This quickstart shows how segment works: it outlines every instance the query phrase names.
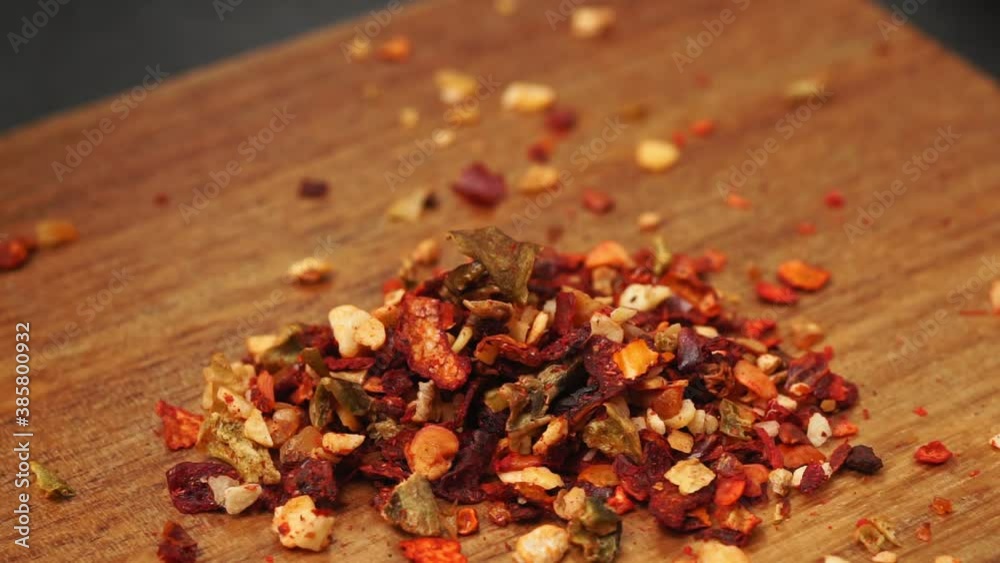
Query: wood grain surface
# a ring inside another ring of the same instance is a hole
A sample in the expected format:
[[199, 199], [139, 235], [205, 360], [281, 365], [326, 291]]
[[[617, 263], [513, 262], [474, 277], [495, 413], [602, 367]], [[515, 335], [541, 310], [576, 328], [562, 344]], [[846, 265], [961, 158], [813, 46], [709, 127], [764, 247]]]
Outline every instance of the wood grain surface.
[[[770, 312], [754, 299], [744, 271], [752, 261], [769, 273], [784, 259], [803, 258], [833, 270], [832, 286], [777, 316], [818, 321], [836, 352], [833, 368], [861, 385], [860, 438], [884, 457], [886, 469], [876, 477], [841, 476], [809, 499], [796, 495], [790, 522], [764, 526], [747, 549], [755, 561], [813, 561], [828, 553], [863, 562], [870, 557], [851, 539], [856, 519], [882, 513], [899, 525], [901, 561], [927, 561], [946, 553], [968, 562], [1000, 561], [999, 454], [987, 442], [1000, 430], [998, 317], [961, 315], [961, 311], [986, 308], [989, 283], [1000, 278], [1000, 159], [996, 158], [1000, 112], [997, 85], [906, 25], [889, 30], [886, 45], [878, 22], [892, 20], [864, 2], [613, 1], [621, 20], [612, 35], [596, 42], [571, 39], [565, 22], [551, 28], [545, 14], [557, 1], [525, 2], [514, 16], [498, 16], [487, 1], [435, 0], [404, 7], [375, 37], [407, 34], [414, 42], [414, 57], [407, 64], [346, 63], [340, 48], [371, 16], [137, 90], [127, 116], [114, 97], [11, 131], [0, 138], [0, 232], [13, 237], [43, 218], [70, 218], [82, 232], [77, 244], [39, 253], [23, 270], [0, 275], [0, 365], [3, 371], [2, 560], [74, 561], [151, 560], [163, 521], [177, 518], [200, 544], [205, 561], [321, 561], [401, 561], [397, 534], [367, 506], [373, 490], [365, 483], [348, 488], [329, 553], [287, 553], [269, 530], [270, 516], [179, 515], [168, 501], [163, 472], [178, 461], [202, 459], [198, 452], [168, 453], [157, 435], [156, 399], [196, 408], [202, 368], [214, 350], [240, 356], [244, 337], [296, 320], [320, 322], [334, 304], [377, 305], [380, 287], [418, 240], [455, 228], [495, 224], [525, 239], [543, 241], [550, 226], [564, 227], [563, 249], [579, 251], [604, 238], [644, 244], [634, 220], [643, 209], [661, 212], [670, 247], [694, 252], [716, 247], [731, 256], [728, 270], [713, 279], [751, 315]], [[541, 119], [503, 112], [497, 89], [481, 98], [482, 123], [459, 131], [454, 146], [422, 152], [418, 149], [445, 120], [431, 75], [450, 66], [501, 84], [527, 79], [553, 85], [563, 103], [581, 110], [581, 124], [559, 147], [553, 160], [571, 179], [555, 195], [531, 198], [515, 194], [493, 212], [476, 211], [456, 199], [448, 187], [462, 166], [481, 159], [513, 180], [527, 167], [526, 147], [543, 133]], [[32, 323], [31, 454], [71, 481], [79, 495], [66, 503], [32, 497], [30, 551], [13, 545], [13, 346], [15, 322]], [[715, 135], [690, 142], [676, 168], [659, 176], [640, 172], [632, 159], [638, 139], [669, 136], [702, 116], [718, 120]], [[643, 511], [627, 517], [621, 561], [670, 561], [687, 539], [664, 531]], [[388, 223], [382, 213], [393, 199], [421, 185], [435, 188], [442, 204], [417, 224]], [[505, 561], [522, 528], [487, 525], [462, 545], [471, 561]], [[790, 82], [825, 73], [833, 98], [791, 119], [783, 93]], [[332, 282], [305, 290], [281, 279], [290, 262], [311, 255], [330, 257], [338, 268]], [[776, 146], [739, 191], [754, 204], [746, 211], [727, 207], [716, 185], [764, 146]], [[114, 128], [59, 181], [51, 168], [105, 119]], [[916, 465], [914, 448], [932, 439], [943, 440], [958, 456], [940, 468]], [[614, 212], [599, 218], [581, 210], [580, 192], [586, 185], [606, 190], [618, 200]], [[648, 104], [649, 116], [612, 134], [605, 120], [632, 101]], [[300, 200], [297, 185], [306, 176], [326, 179], [332, 191], [324, 200]], [[680, 72], [673, 57], [700, 34], [704, 48]], [[416, 106], [424, 119], [411, 131], [398, 126], [398, 110]], [[838, 212], [824, 207], [823, 194], [833, 186], [845, 193], [847, 205]], [[952, 499], [955, 513], [941, 518], [927, 509], [935, 494]], [[228, 165], [239, 170], [222, 189], [205, 188]], [[859, 208], [870, 208], [871, 222], [849, 236], [844, 225], [858, 225]], [[246, 140], [273, 125], [282, 127], [253, 150]], [[927, 545], [913, 536], [922, 522], [932, 522], [933, 540]], [[717, 36], [704, 34], [725, 9], [733, 11]], [[795, 234], [801, 220], [817, 224], [814, 237]], [[361, 95], [369, 83], [382, 90], [376, 99]], [[385, 173], [406, 176], [391, 190]], [[170, 196], [167, 207], [153, 204], [158, 192]], [[421, 162], [400, 170], [405, 155]]]

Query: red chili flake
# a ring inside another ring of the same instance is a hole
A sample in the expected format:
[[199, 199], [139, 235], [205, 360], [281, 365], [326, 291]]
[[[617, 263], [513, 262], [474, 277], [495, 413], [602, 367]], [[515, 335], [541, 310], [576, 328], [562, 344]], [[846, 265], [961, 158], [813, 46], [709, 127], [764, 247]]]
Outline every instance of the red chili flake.
[[328, 185], [325, 181], [305, 178], [301, 182], [299, 191], [299, 195], [304, 198], [319, 198], [325, 196], [328, 190]]
[[169, 494], [176, 509], [181, 513], [190, 514], [222, 510], [220, 506], [215, 502], [213, 493], [207, 482], [208, 478], [215, 476], [227, 476], [237, 480], [238, 474], [235, 469], [228, 465], [215, 462], [181, 462], [167, 471], [166, 475]]
[[13, 239], [0, 241], [0, 269], [5, 270], [14, 270], [22, 266], [28, 259], [30, 255], [30, 251], [28, 246], [23, 239], [15, 238]]
[[855, 528], [860, 527], [868, 524], [871, 522], [866, 518], [862, 518], [857, 520], [855, 526], [857, 527]]
[[397, 335], [403, 345], [410, 369], [425, 378], [433, 380], [438, 387], [445, 390], [455, 390], [464, 385], [471, 370], [471, 362], [468, 356], [461, 356], [452, 351], [446, 332], [454, 323], [454, 305], [426, 297], [416, 297], [408, 294], [401, 303], [401, 311], [397, 331]]
[[153, 201], [155, 205], [163, 207], [169, 204], [169, 196], [166, 194], [161, 192], [154, 195]]
[[865, 420], [870, 420], [870, 411], [866, 408], [865, 407], [862, 411], [862, 418]]
[[161, 418], [163, 425], [163, 437], [168, 449], [177, 450], [193, 447], [196, 443], [201, 424], [205, 420], [203, 416], [191, 413], [182, 408], [168, 404], [160, 399], [155, 406], [155, 413]]
[[549, 137], [544, 137], [530, 146], [528, 150], [528, 156], [529, 160], [539, 163], [547, 163], [551, 158], [554, 148], [555, 142], [553, 138]]
[[716, 249], [707, 249], [704, 254], [703, 257], [707, 265], [706, 271], [713, 272], [721, 272], [725, 267], [729, 257], [723, 252]]
[[799, 299], [798, 295], [792, 288], [778, 285], [764, 281], [759, 281], [756, 285], [755, 290], [759, 298], [765, 302], [783, 305], [791, 305], [797, 303]]
[[931, 510], [937, 514], [942, 516], [950, 514], [953, 512], [953, 503], [949, 499], [935, 496], [930, 505]]
[[635, 509], [635, 503], [628, 497], [624, 488], [620, 485], [615, 487], [614, 494], [607, 499], [606, 503], [609, 508], [617, 514], [623, 515]]
[[679, 149], [681, 149], [685, 146], [687, 141], [685, 136], [681, 131], [677, 131], [672, 134], [672, 141], [675, 146]]
[[950, 459], [954, 454], [941, 442], [936, 440], [928, 443], [918, 448], [915, 453], [915, 459], [921, 463], [933, 465], [939, 465], [944, 463]]
[[986, 316], [990, 315], [990, 311], [979, 309], [977, 310], [961, 310], [957, 313], [962, 316]]
[[697, 86], [702, 88], [706, 88], [711, 85], [711, 77], [704, 73], [698, 72], [693, 77], [694, 81]]
[[928, 414], [927, 410], [922, 406], [919, 406], [913, 409], [913, 413], [921, 417], [926, 417]]
[[807, 465], [802, 477], [799, 489], [803, 494], [810, 494], [819, 488], [828, 478], [821, 463], [811, 463]]
[[474, 534], [478, 531], [479, 527], [478, 515], [475, 509], [470, 507], [465, 507], [459, 509], [456, 513], [456, 530], [458, 535], [462, 536]]
[[565, 134], [574, 129], [577, 123], [577, 114], [575, 110], [569, 109], [562, 109], [554, 108], [547, 113], [545, 119], [545, 124], [546, 128], [554, 133]]
[[475, 162], [461, 172], [458, 179], [452, 186], [453, 190], [472, 204], [487, 207], [493, 207], [499, 204], [507, 195], [507, 188], [502, 175], [492, 173], [482, 162]]
[[689, 129], [692, 134], [699, 137], [707, 137], [714, 131], [715, 125], [714, 121], [710, 119], [700, 119], [691, 124]]
[[551, 244], [555, 244], [561, 239], [565, 232], [565, 228], [560, 225], [552, 225], [546, 228], [546, 240]]
[[798, 224], [796, 229], [797, 229], [798, 234], [805, 236], [809, 236], [814, 234], [818, 231], [814, 223], [803, 221]]
[[832, 209], [838, 209], [843, 207], [846, 203], [846, 199], [841, 191], [834, 189], [828, 192], [824, 197], [824, 201], [827, 206]]
[[915, 535], [918, 540], [924, 542], [930, 542], [932, 538], [931, 526], [931, 522], [924, 522], [918, 526]]
[[429, 537], [423, 537], [402, 541], [400, 544], [407, 559], [415, 563], [466, 563], [467, 559], [461, 552], [461, 545], [457, 540]]
[[728, 206], [732, 208], [737, 209], [746, 210], [751, 208], [751, 201], [739, 195], [734, 193], [727, 194], [727, 196], [725, 201]]
[[977, 469], [970, 471], [968, 475], [970, 478], [974, 478], [981, 474], [981, 470]]
[[587, 188], [583, 190], [582, 197], [583, 207], [597, 215], [603, 215], [611, 211], [615, 205], [615, 200], [605, 193], [597, 190]]
[[194, 563], [197, 557], [198, 547], [196, 543], [180, 524], [172, 521], [167, 521], [163, 529], [157, 552], [158, 558], [165, 563]]
[[406, 62], [410, 57], [412, 53], [412, 44], [409, 38], [405, 36], [394, 36], [383, 43], [377, 51], [377, 57], [381, 60], [389, 62]]
[[716, 487], [714, 499], [715, 504], [719, 506], [729, 506], [734, 504], [739, 501], [745, 490], [746, 486], [746, 479], [744, 475], [722, 478], [718, 480]]
[[830, 280], [830, 272], [822, 268], [810, 265], [800, 260], [789, 260], [780, 264], [777, 271], [778, 278], [784, 283], [796, 289], [807, 291], [815, 291], [820, 289]]
[[784, 467], [793, 470], [810, 463], [821, 463], [826, 461], [826, 457], [823, 453], [813, 446], [809, 444], [803, 444], [790, 446], [781, 443], [778, 447], [783, 457]]

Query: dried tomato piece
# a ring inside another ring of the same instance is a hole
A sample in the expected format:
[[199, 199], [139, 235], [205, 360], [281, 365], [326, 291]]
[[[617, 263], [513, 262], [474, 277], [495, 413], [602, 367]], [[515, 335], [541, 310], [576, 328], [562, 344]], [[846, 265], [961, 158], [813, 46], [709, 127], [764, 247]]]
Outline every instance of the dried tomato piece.
[[221, 476], [227, 476], [238, 480], [239, 476], [236, 470], [229, 465], [213, 462], [181, 462], [167, 471], [166, 476], [169, 494], [174, 505], [180, 513], [191, 514], [221, 510], [220, 506], [215, 502], [213, 493], [207, 482], [210, 477]]
[[22, 239], [13, 239], [0, 241], [0, 270], [13, 270], [21, 267], [27, 261], [30, 254], [29, 248]]
[[842, 467], [853, 448], [847, 441], [839, 445], [831, 454], [829, 459], [829, 463], [833, 472], [838, 471]]
[[918, 448], [915, 453], [915, 459], [921, 463], [933, 465], [939, 465], [948, 461], [954, 454], [940, 441], [934, 440]]
[[[714, 494], [709, 486], [694, 493], [686, 495], [681, 494], [677, 486], [671, 483], [661, 482], [651, 489], [648, 509], [660, 524], [669, 529], [679, 531], [684, 531], [692, 528], [687, 527], [688, 512], [700, 508], [704, 508], [712, 501]], [[695, 524], [699, 527], [703, 526]]]
[[946, 498], [934, 496], [930, 506], [931, 510], [937, 514], [943, 516], [950, 514], [954, 511], [952, 501]]
[[475, 509], [470, 507], [467, 507], [459, 509], [456, 513], [456, 532], [461, 536], [475, 534], [479, 529], [478, 515]]
[[737, 476], [721, 478], [717, 481], [714, 500], [715, 504], [719, 506], [727, 506], [735, 504], [743, 494], [746, 488], [746, 478], [742, 475]]
[[461, 552], [461, 546], [458, 541], [449, 539], [428, 537], [403, 540], [400, 544], [406, 558], [415, 563], [467, 563], [467, 559]]
[[843, 466], [848, 469], [869, 475], [877, 473], [883, 467], [883, 462], [874, 452], [871, 447], [864, 445], [859, 445], [853, 447], [845, 460]]
[[792, 446], [781, 444], [778, 447], [782, 454], [785, 468], [794, 469], [810, 463], [826, 461], [826, 456], [816, 448], [809, 444], [804, 444]]
[[157, 551], [157, 557], [165, 563], [194, 563], [197, 557], [198, 545], [180, 524], [172, 521], [167, 521], [163, 529]]
[[810, 494], [819, 488], [828, 478], [828, 477], [821, 464], [813, 462], [807, 465], [802, 477], [799, 489], [803, 494]]
[[161, 418], [163, 425], [163, 438], [168, 448], [172, 450], [179, 450], [193, 447], [196, 443], [201, 424], [205, 420], [203, 416], [191, 413], [182, 408], [168, 404], [160, 399], [155, 406], [156, 414]]
[[832, 188], [824, 197], [824, 202], [829, 208], [834, 209], [842, 208], [846, 202], [846, 200], [842, 192]]
[[445, 331], [454, 324], [454, 306], [449, 303], [426, 297], [417, 297], [408, 294], [401, 303], [401, 314], [398, 327], [399, 345], [406, 357], [409, 367], [415, 372], [425, 378], [433, 380], [437, 387], [446, 390], [456, 390], [464, 385], [471, 370], [471, 362], [468, 357], [459, 355], [452, 350]]
[[453, 191], [471, 203], [477, 205], [487, 207], [493, 207], [499, 204], [507, 196], [507, 187], [502, 175], [493, 173], [482, 162], [475, 162], [463, 170], [456, 181], [452, 186]]
[[800, 260], [790, 260], [784, 262], [779, 265], [777, 273], [778, 278], [784, 283], [794, 288], [805, 291], [815, 291], [821, 289], [829, 280], [831, 275], [829, 271], [815, 266], [810, 265]]
[[765, 302], [782, 305], [791, 305], [797, 303], [799, 299], [798, 295], [792, 288], [778, 285], [764, 281], [760, 281], [755, 285], [755, 290], [759, 298]]
[[925, 522], [919, 525], [915, 534], [918, 540], [924, 542], [930, 542], [932, 538], [931, 522]]
[[284, 493], [290, 497], [305, 495], [311, 497], [317, 507], [332, 508], [336, 500], [338, 488], [333, 471], [333, 465], [330, 461], [308, 458], [282, 475], [282, 486]]
[[572, 130], [577, 125], [577, 115], [576, 111], [568, 108], [561, 109], [557, 108], [553, 108], [546, 114], [545, 121], [545, 127], [554, 133], [565, 134]]

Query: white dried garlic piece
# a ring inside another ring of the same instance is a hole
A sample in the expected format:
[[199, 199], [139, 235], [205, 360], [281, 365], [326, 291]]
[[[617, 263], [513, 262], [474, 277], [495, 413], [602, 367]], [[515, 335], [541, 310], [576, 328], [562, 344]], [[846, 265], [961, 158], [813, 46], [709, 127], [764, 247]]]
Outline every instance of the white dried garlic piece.
[[549, 108], [555, 101], [557, 96], [555, 90], [547, 85], [523, 82], [513, 82], [507, 86], [502, 95], [501, 104], [506, 109], [525, 113], [538, 112]]
[[656, 173], [663, 172], [674, 166], [680, 157], [680, 152], [674, 144], [660, 140], [648, 139], [640, 142], [636, 150], [636, 161], [641, 168], [647, 171]]
[[793, 475], [789, 470], [782, 468], [773, 469], [769, 474], [768, 479], [771, 490], [778, 496], [784, 496], [788, 494], [792, 483]]
[[325, 451], [332, 455], [340, 457], [348, 455], [356, 449], [365, 441], [365, 435], [329, 432], [322, 435], [322, 446]]
[[247, 419], [256, 408], [242, 396], [225, 387], [220, 387], [216, 393], [216, 398], [223, 403], [230, 414], [241, 419]]
[[330, 535], [334, 521], [334, 517], [317, 512], [314, 502], [309, 496], [303, 495], [292, 498], [284, 505], [276, 508], [272, 522], [272, 530], [277, 534], [282, 545], [289, 548], [300, 548], [315, 551], [320, 551], [330, 543]]
[[566, 529], [552, 524], [544, 524], [519, 538], [516, 544], [514, 559], [517, 563], [558, 563], [564, 557], [570, 546], [570, 534]]
[[214, 501], [220, 506], [224, 506], [224, 499], [225, 491], [232, 487], [239, 486], [239, 481], [226, 475], [219, 475], [209, 477], [206, 482], [213, 494]]
[[621, 326], [613, 321], [610, 316], [600, 313], [596, 313], [590, 318], [591, 335], [603, 336], [611, 341], [621, 343], [624, 338], [624, 332]]
[[333, 265], [329, 261], [314, 257], [307, 257], [292, 264], [289, 268], [287, 274], [292, 280], [302, 284], [313, 284], [325, 280], [333, 270]]
[[667, 440], [670, 446], [675, 450], [685, 453], [689, 453], [693, 450], [694, 440], [693, 436], [680, 430], [674, 430], [668, 435]]
[[520, 470], [511, 471], [498, 474], [498, 478], [503, 482], [508, 484], [525, 483], [535, 484], [546, 490], [564, 486], [563, 478], [545, 467], [528, 467]]
[[434, 73], [434, 81], [439, 91], [441, 101], [449, 105], [456, 104], [474, 96], [479, 85], [479, 83], [475, 76], [452, 69], [442, 69]]
[[574, 487], [568, 490], [560, 490], [552, 507], [557, 515], [567, 521], [574, 519], [581, 515], [585, 508], [586, 504], [586, 493], [581, 487]]
[[574, 10], [571, 19], [571, 32], [574, 37], [586, 39], [600, 37], [606, 33], [613, 27], [616, 20], [616, 13], [613, 8], [602, 6], [582, 6]]
[[667, 480], [678, 487], [680, 493], [685, 495], [697, 492], [712, 482], [715, 478], [715, 473], [709, 468], [702, 464], [700, 460], [696, 459], [686, 459], [680, 461], [673, 466], [663, 475]]
[[819, 413], [815, 413], [809, 418], [806, 435], [813, 446], [818, 447], [822, 446], [832, 434], [832, 430], [830, 425], [828, 419]]
[[681, 409], [679, 413], [663, 421], [666, 426], [672, 429], [679, 429], [688, 426], [693, 420], [695, 416], [696, 410], [694, 403], [689, 399], [684, 399], [682, 402]]
[[376, 318], [367, 312], [352, 305], [342, 305], [332, 309], [328, 316], [341, 356], [348, 358], [356, 357], [365, 348], [372, 350], [378, 350], [384, 343], [386, 338], [384, 325]]
[[532, 452], [536, 455], [544, 455], [550, 448], [563, 440], [568, 436], [569, 430], [569, 425], [567, 420], [563, 417], [557, 417], [550, 420], [546, 428], [532, 448]]
[[765, 353], [758, 357], [755, 364], [767, 375], [772, 375], [782, 363], [781, 358], [773, 354]]
[[673, 294], [669, 287], [660, 285], [632, 284], [624, 289], [619, 299], [619, 306], [628, 308], [643, 312], [651, 311], [661, 304]]
[[275, 445], [268, 429], [267, 424], [263, 417], [262, 412], [258, 409], [254, 408], [244, 423], [244, 436], [249, 439], [259, 444], [270, 448]]
[[224, 492], [224, 497], [222, 505], [228, 514], [233, 515], [241, 513], [253, 504], [260, 496], [263, 490], [260, 484], [250, 483], [227, 488]]

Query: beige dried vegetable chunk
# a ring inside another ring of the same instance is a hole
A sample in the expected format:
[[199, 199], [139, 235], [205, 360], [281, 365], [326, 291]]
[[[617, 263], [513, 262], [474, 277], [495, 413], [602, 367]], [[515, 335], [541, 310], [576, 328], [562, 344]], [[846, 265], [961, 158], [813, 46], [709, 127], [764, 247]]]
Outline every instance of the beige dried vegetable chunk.
[[54, 247], [77, 240], [79, 236], [77, 229], [71, 222], [63, 220], [47, 220], [36, 223], [36, 237], [38, 245], [42, 247]]
[[679, 492], [684, 495], [696, 492], [711, 483], [715, 478], [714, 472], [696, 459], [687, 459], [678, 462], [669, 470], [663, 475], [667, 480], [673, 484], [678, 486]]
[[809, 418], [806, 435], [814, 447], [821, 447], [829, 438], [832, 434], [832, 430], [830, 425], [828, 419], [819, 413], [815, 413]]
[[637, 219], [637, 224], [640, 230], [644, 232], [656, 230], [661, 225], [663, 220], [661, 214], [654, 212], [649, 211], [640, 213]]
[[580, 516], [586, 508], [587, 499], [585, 490], [579, 487], [574, 487], [568, 490], [560, 490], [553, 504], [553, 509], [558, 516], [567, 521], [572, 520]]
[[459, 441], [454, 432], [442, 426], [434, 425], [427, 425], [420, 429], [406, 446], [404, 452], [409, 467], [414, 472], [422, 475], [431, 481], [439, 479], [451, 468], [451, 464], [459, 449]]
[[599, 37], [605, 34], [614, 26], [616, 19], [616, 13], [613, 8], [601, 6], [582, 6], [574, 10], [571, 19], [571, 30], [574, 37], [587, 39], [592, 38]]
[[329, 432], [322, 435], [322, 446], [325, 451], [334, 456], [341, 457], [348, 455], [361, 446], [365, 439], [364, 435]]
[[888, 551], [882, 551], [873, 556], [871, 560], [876, 563], [896, 563], [898, 557], [894, 552]]
[[407, 106], [401, 109], [399, 115], [399, 119], [400, 125], [407, 129], [411, 129], [415, 127], [419, 124], [420, 118], [419, 112], [416, 108]]
[[376, 318], [367, 312], [352, 305], [342, 305], [330, 310], [329, 319], [341, 356], [348, 358], [355, 357], [360, 354], [363, 348], [374, 351], [380, 348], [384, 343], [386, 338], [384, 325]]
[[629, 284], [622, 292], [619, 298], [619, 306], [626, 307], [642, 312], [646, 312], [651, 311], [656, 308], [672, 295], [672, 291], [669, 287], [660, 285], [636, 284]]
[[793, 475], [789, 470], [782, 468], [773, 469], [769, 474], [768, 479], [771, 490], [778, 496], [783, 496], [787, 495], [791, 487]]
[[555, 90], [547, 85], [523, 82], [511, 82], [503, 92], [501, 102], [502, 106], [506, 109], [526, 113], [530, 113], [542, 111], [552, 106], [557, 96]]
[[333, 270], [333, 266], [329, 261], [313, 257], [307, 257], [292, 264], [289, 268], [287, 274], [291, 280], [304, 285], [314, 284], [327, 279]]
[[545, 430], [533, 446], [532, 451], [535, 455], [544, 455], [550, 448], [563, 440], [568, 436], [569, 430], [569, 424], [565, 417], [558, 417], [550, 420]]
[[232, 415], [241, 419], [247, 419], [255, 409], [252, 404], [243, 397], [229, 389], [225, 387], [220, 387], [216, 394], [216, 398], [226, 406], [226, 410]]
[[418, 243], [412, 252], [410, 258], [417, 264], [425, 266], [430, 266], [436, 264], [440, 258], [441, 254], [441, 247], [439, 242], [433, 238], [427, 238]]
[[546, 490], [564, 486], [564, 483], [561, 477], [545, 467], [528, 467], [523, 469], [501, 473], [497, 475], [502, 482], [510, 484], [523, 483], [528, 483], [536, 485]]
[[636, 161], [641, 168], [647, 171], [656, 173], [663, 172], [674, 166], [679, 159], [680, 153], [676, 146], [671, 143], [659, 140], [651, 139], [640, 141], [636, 151]]
[[272, 530], [277, 534], [282, 545], [289, 548], [300, 548], [319, 552], [330, 543], [330, 533], [335, 520], [332, 516], [318, 512], [312, 499], [308, 496], [303, 495], [292, 498], [284, 505], [276, 508], [272, 522]]
[[532, 165], [524, 172], [518, 181], [518, 189], [523, 193], [535, 193], [544, 191], [553, 188], [558, 184], [559, 178], [559, 172], [557, 168], [547, 165]]
[[394, 201], [385, 214], [392, 220], [399, 221], [414, 222], [418, 220], [427, 206], [427, 203], [431, 195], [431, 191], [426, 188], [419, 188]]
[[751, 559], [738, 547], [724, 544], [716, 540], [697, 541], [686, 546], [685, 554], [674, 559], [674, 563], [751, 563]]
[[479, 85], [479, 83], [475, 76], [452, 69], [443, 69], [436, 72], [434, 76], [434, 81], [439, 90], [440, 98], [443, 103], [451, 105], [456, 104], [474, 96]]
[[251, 413], [247, 418], [244, 425], [244, 436], [253, 441], [259, 444], [270, 448], [274, 446], [274, 443], [267, 426], [262, 413], [259, 409], [254, 408]]
[[674, 430], [666, 437], [671, 448], [684, 453], [689, 453], [693, 450], [694, 440], [693, 436], [685, 432], [678, 430]]
[[518, 563], [558, 563], [564, 557], [570, 546], [570, 534], [566, 529], [550, 524], [545, 524], [518, 538], [513, 558]]
[[222, 505], [228, 514], [233, 515], [241, 513], [252, 505], [259, 498], [263, 491], [262, 487], [258, 484], [246, 484], [228, 487], [224, 492]]

